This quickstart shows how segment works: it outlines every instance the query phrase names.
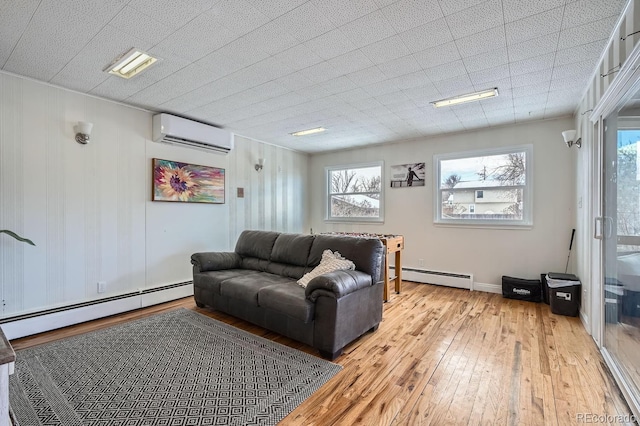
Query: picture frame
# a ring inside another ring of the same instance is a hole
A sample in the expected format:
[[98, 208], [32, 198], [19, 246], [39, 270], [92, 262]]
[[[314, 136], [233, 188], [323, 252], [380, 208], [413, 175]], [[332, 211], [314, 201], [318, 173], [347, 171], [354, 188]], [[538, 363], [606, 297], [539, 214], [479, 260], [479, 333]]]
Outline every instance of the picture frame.
[[425, 186], [426, 165], [423, 161], [422, 163], [413, 163], [391, 166], [391, 173], [390, 186], [391, 188], [412, 187], [416, 187]]
[[199, 165], [162, 159], [152, 158], [152, 201], [221, 204], [225, 204], [225, 169], [216, 167]]

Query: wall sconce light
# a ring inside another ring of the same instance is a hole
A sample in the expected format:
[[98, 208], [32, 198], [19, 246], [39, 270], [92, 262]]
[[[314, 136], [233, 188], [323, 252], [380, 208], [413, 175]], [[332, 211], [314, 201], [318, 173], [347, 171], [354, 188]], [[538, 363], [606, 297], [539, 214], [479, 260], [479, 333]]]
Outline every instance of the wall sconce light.
[[564, 141], [567, 146], [567, 147], [571, 148], [571, 146], [575, 144], [578, 148], [581, 148], [581, 138], [576, 138], [577, 133], [576, 130], [567, 130], [562, 132], [562, 134]]
[[262, 170], [264, 165], [265, 159], [263, 158], [259, 158], [257, 163], [255, 165], [255, 170], [259, 172], [260, 171]]
[[90, 135], [93, 127], [93, 123], [88, 122], [84, 122], [80, 121], [74, 126], [74, 130], [76, 134], [75, 137], [76, 142], [83, 144], [87, 144], [90, 140]]

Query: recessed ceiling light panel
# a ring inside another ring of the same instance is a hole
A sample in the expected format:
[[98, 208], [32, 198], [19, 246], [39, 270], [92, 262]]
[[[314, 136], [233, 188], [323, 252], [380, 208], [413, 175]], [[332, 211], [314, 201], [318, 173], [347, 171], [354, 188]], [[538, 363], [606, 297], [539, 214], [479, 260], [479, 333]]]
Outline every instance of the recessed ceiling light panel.
[[138, 74], [156, 62], [157, 59], [138, 49], [133, 48], [114, 61], [110, 66], [105, 69], [106, 72], [123, 78], [128, 79]]
[[299, 131], [290, 134], [293, 136], [304, 136], [319, 133], [326, 131], [326, 129], [322, 127], [318, 127], [316, 128]]
[[446, 106], [450, 106], [468, 102], [476, 101], [484, 99], [498, 96], [498, 89], [496, 88], [486, 90], [457, 96], [436, 101], [430, 103], [436, 108]]

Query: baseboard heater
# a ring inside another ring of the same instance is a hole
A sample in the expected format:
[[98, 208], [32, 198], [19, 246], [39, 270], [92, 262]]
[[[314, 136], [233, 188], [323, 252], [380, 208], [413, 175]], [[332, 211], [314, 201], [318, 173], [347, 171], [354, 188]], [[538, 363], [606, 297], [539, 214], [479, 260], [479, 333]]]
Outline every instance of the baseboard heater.
[[103, 298], [19, 315], [0, 319], [0, 326], [8, 339], [14, 339], [60, 328], [149, 306], [193, 295], [193, 281], [187, 281], [150, 288], [147, 288]]
[[[434, 284], [465, 289], [473, 290], [473, 274], [466, 274], [437, 271], [416, 268], [408, 267], [402, 267], [402, 279], [404, 280], [422, 283]], [[390, 266], [390, 268], [395, 270], [395, 266]]]

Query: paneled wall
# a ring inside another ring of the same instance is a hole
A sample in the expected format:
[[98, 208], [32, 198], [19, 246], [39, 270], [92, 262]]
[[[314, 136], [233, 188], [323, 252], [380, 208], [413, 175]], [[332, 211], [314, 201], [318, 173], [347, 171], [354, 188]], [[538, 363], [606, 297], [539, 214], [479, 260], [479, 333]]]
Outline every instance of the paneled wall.
[[[0, 235], [0, 293], [3, 317], [91, 300], [148, 287], [185, 281], [191, 278], [190, 254], [197, 251], [231, 249], [241, 231], [248, 228], [303, 232], [306, 212], [307, 155], [236, 136], [236, 149], [226, 156], [151, 142], [151, 113], [14, 76], [0, 73], [0, 229], [11, 229], [32, 239], [37, 247], [20, 244], [5, 235]], [[151, 202], [151, 158], [160, 158], [226, 168], [226, 203], [220, 205]], [[74, 141], [73, 125], [81, 120], [95, 123], [90, 144], [83, 146]], [[260, 173], [253, 168], [258, 156], [267, 159]], [[107, 281], [107, 293], [97, 293], [97, 281]], [[236, 198], [236, 187], [244, 188], [245, 198]]]

